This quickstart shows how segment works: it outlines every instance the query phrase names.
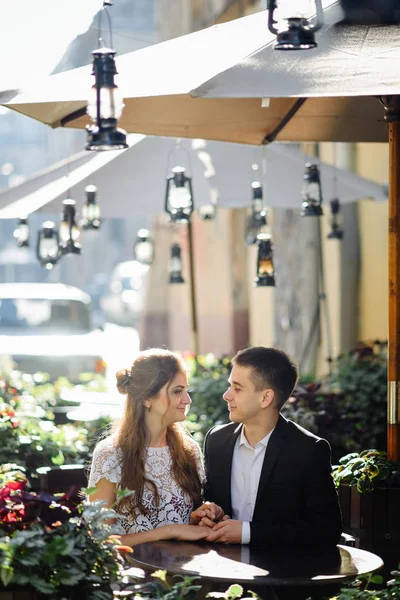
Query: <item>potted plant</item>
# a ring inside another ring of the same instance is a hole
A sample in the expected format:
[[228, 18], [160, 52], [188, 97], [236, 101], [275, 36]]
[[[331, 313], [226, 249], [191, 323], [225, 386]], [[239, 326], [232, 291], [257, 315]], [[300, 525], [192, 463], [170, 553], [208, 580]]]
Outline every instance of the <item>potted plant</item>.
[[55, 497], [45, 493], [30, 492], [25, 474], [14, 465], [2, 466], [0, 477], [0, 598], [23, 598], [61, 600], [107, 600], [113, 599], [113, 589], [121, 578], [123, 561], [116, 549], [115, 540], [110, 538], [110, 527], [105, 524], [105, 519], [110, 519], [114, 513], [101, 507], [98, 503], [90, 504], [81, 501], [73, 492]]
[[342, 514], [344, 531], [353, 535], [363, 549], [370, 550], [381, 556], [384, 561], [386, 572], [396, 567], [400, 556], [400, 520], [399, 516], [400, 496], [400, 465], [387, 459], [386, 452], [370, 448], [359, 453], [351, 453], [340, 459], [339, 464], [333, 467], [333, 477], [338, 490]]

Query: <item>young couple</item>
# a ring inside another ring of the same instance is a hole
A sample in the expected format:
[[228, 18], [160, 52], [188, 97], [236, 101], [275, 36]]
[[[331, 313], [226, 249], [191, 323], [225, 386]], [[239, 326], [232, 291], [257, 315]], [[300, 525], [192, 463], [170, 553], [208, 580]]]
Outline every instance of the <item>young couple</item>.
[[213, 427], [207, 434], [204, 447], [205, 475], [199, 445], [178, 425], [185, 420], [191, 402], [185, 364], [179, 355], [163, 349], [146, 350], [138, 355], [130, 369], [117, 372], [117, 388], [126, 398], [124, 416], [111, 435], [101, 441], [95, 448], [88, 487], [97, 487], [90, 500], [104, 500], [109, 507], [115, 503], [118, 490], [130, 489], [135, 492], [116, 503], [117, 520], [115, 533], [121, 534], [121, 543], [130, 546], [149, 541], [172, 539], [246, 544], [319, 546], [338, 544], [342, 528], [340, 511], [331, 473], [329, 444], [280, 415], [280, 410], [293, 391], [298, 375], [297, 367], [284, 352], [273, 348], [255, 347], [240, 351], [233, 359], [228, 389], [223, 396], [228, 405], [231, 424]]

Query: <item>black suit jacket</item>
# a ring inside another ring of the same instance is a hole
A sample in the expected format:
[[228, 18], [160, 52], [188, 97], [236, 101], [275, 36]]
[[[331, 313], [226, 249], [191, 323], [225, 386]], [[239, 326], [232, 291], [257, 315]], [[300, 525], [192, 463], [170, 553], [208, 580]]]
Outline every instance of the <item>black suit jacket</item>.
[[[342, 529], [341, 517], [338, 500], [331, 473], [330, 447], [327, 441], [316, 436], [280, 415], [267, 447], [261, 473], [252, 522], [250, 523], [252, 544], [295, 545], [313, 546], [318, 545], [332, 545], [339, 542]], [[204, 449], [206, 475], [205, 498], [222, 507], [226, 514], [232, 515], [231, 496], [231, 472], [234, 447], [242, 428], [241, 424], [230, 423], [211, 429], [206, 435]]]

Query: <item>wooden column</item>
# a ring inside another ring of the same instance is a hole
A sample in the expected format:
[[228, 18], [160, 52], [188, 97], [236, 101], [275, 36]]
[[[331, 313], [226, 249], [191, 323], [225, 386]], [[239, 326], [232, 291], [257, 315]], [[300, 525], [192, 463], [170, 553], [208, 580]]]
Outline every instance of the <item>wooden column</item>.
[[382, 98], [386, 112], [385, 119], [389, 124], [389, 257], [389, 325], [388, 337], [389, 345], [388, 368], [388, 411], [387, 415], [388, 427], [387, 436], [388, 458], [395, 461], [400, 461], [400, 314], [400, 96], [390, 96]]

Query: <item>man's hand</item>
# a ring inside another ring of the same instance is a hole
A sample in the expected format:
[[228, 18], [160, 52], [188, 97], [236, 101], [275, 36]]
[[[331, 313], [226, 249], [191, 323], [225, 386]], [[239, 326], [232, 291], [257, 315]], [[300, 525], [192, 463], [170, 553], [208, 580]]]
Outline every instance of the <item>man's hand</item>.
[[230, 519], [226, 519], [214, 525], [213, 529], [205, 539], [210, 542], [214, 542], [231, 544], [238, 543], [240, 544], [242, 539], [242, 521], [234, 520]]
[[197, 509], [191, 513], [190, 524], [195, 525], [204, 525], [208, 527], [213, 527], [215, 523], [222, 519], [224, 515], [224, 510], [213, 502], [205, 502]]

